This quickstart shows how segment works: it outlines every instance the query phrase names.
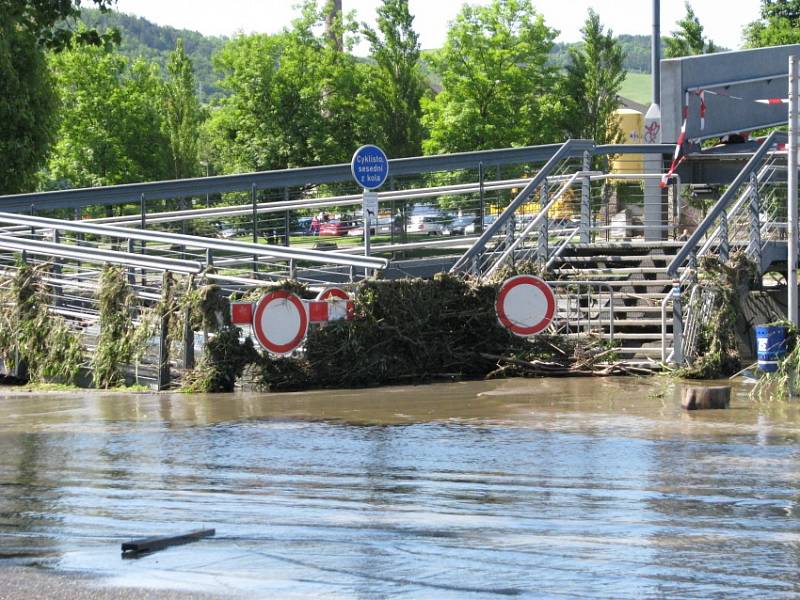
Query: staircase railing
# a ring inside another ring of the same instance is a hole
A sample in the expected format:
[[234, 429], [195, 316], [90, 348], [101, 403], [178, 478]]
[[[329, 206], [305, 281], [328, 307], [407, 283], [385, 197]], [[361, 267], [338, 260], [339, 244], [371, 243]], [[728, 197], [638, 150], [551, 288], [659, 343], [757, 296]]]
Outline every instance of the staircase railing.
[[[782, 132], [772, 132], [743, 168], [719, 200], [672, 260], [667, 270], [669, 275], [676, 277], [679, 271], [701, 256], [707, 254], [713, 246], [724, 253], [726, 243], [730, 242], [728, 224], [732, 216], [740, 211], [748, 196], [747, 192], [751, 191], [751, 175], [765, 177], [765, 163], [775, 144], [786, 141], [786, 134]], [[740, 191], [743, 185], [748, 186], [741, 195]], [[701, 247], [704, 237], [706, 240]], [[722, 256], [726, 261], [728, 257]]]
[[[667, 361], [680, 363], [693, 359], [696, 346], [694, 336], [688, 335], [696, 331], [707, 303], [703, 296], [714, 290], [704, 290], [698, 294], [695, 272], [699, 259], [715, 254], [722, 263], [729, 263], [732, 249], [745, 250], [761, 269], [761, 253], [763, 246], [763, 235], [771, 235], [771, 225], [766, 229], [769, 219], [765, 220], [760, 205], [759, 191], [762, 185], [769, 182], [775, 175], [777, 158], [773, 153], [773, 146], [787, 140], [784, 132], [772, 132], [754, 154], [667, 267], [667, 273], [675, 279], [675, 292], [667, 295], [662, 302], [662, 315], [670, 301], [675, 302], [676, 296], [691, 300], [683, 303], [684, 310], [673, 310], [673, 353], [667, 357]], [[662, 327], [662, 346], [666, 337], [666, 327]]]
[[[564, 143], [510, 203], [497, 219], [489, 226], [472, 246], [458, 259], [450, 272], [471, 272], [477, 275], [485, 275], [489, 269], [495, 270], [497, 262], [493, 256], [485, 255], [503, 255], [508, 246], [515, 243], [514, 236], [514, 221], [517, 210], [530, 200], [535, 191], [547, 183], [547, 179], [558, 175], [558, 169], [563, 167], [564, 161], [577, 157], [584, 157], [584, 162], [587, 162], [586, 157], [596, 148], [591, 140], [571, 140]], [[496, 236], [502, 236], [505, 231], [505, 237], [498, 247], [489, 250], [490, 244], [494, 242]]]

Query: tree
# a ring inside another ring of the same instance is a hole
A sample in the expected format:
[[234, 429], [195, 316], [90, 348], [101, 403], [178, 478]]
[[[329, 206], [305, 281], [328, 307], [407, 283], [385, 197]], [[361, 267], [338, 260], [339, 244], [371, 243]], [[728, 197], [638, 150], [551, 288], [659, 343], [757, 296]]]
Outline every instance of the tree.
[[549, 54], [556, 32], [545, 25], [543, 18], [535, 11], [530, 3], [519, 0], [495, 0], [487, 6], [464, 6], [449, 30], [444, 47], [432, 57], [433, 70], [441, 77], [442, 90], [434, 99], [423, 99], [423, 122], [431, 136], [422, 145], [426, 153], [454, 152], [544, 143], [554, 140], [558, 136], [557, 116], [559, 107], [552, 90], [555, 79], [554, 68], [548, 65]]
[[169, 178], [171, 173], [169, 143], [162, 131], [161, 88], [162, 84], [157, 66], [140, 61], [130, 64], [123, 56], [106, 48], [74, 45], [50, 58], [61, 103], [58, 113], [58, 134], [48, 165], [48, 176], [57, 187], [84, 187]]
[[195, 176], [198, 170], [198, 148], [199, 126], [202, 119], [202, 112], [200, 104], [195, 94], [197, 86], [191, 61], [185, 53], [182, 39], [178, 38], [175, 50], [170, 56], [167, 68], [167, 77], [163, 88], [164, 128], [169, 141], [174, 171], [172, 175], [177, 179]]
[[[82, 28], [76, 32], [73, 28], [75, 20], [79, 17], [82, 0], [0, 0], [0, 13], [7, 24], [12, 28], [27, 32], [35, 38], [37, 46], [59, 51], [74, 42], [92, 45], [105, 45], [119, 42], [119, 34], [113, 30], [101, 35], [96, 29]], [[117, 0], [90, 0], [102, 11], [108, 11], [115, 4]]]
[[[103, 37], [93, 30], [84, 30], [75, 35], [66, 19], [77, 16], [80, 1], [61, 0], [49, 2], [42, 0], [0, 0], [0, 115], [0, 165], [0, 194], [28, 191], [33, 187], [36, 173], [44, 162], [53, 137], [54, 115], [56, 96], [52, 89], [52, 80], [47, 70], [44, 49], [62, 49], [73, 36], [81, 43], [104, 43], [118, 38], [114, 31]], [[113, 0], [93, 0], [94, 4], [105, 10], [112, 4]]]
[[717, 49], [713, 42], [705, 38], [703, 34], [704, 30], [692, 8], [689, 2], [685, 2], [686, 14], [682, 20], [678, 21], [679, 30], [671, 32], [671, 37], [665, 38], [665, 57], [670, 58], [715, 53]]
[[47, 70], [43, 52], [37, 46], [34, 36], [29, 32], [0, 24], [0, 165], [0, 195], [31, 190], [34, 186], [34, 176], [44, 160], [53, 136], [53, 114], [56, 104], [56, 96], [53, 92], [51, 78]]
[[570, 60], [563, 82], [563, 96], [566, 107], [562, 122], [568, 137], [593, 139], [599, 144], [615, 142], [619, 135], [619, 125], [615, 112], [619, 106], [618, 94], [626, 74], [623, 64], [624, 56], [621, 48], [614, 38], [611, 29], [605, 35], [598, 14], [591, 9], [582, 29], [582, 43], [576, 48], [570, 48]]
[[744, 29], [744, 38], [748, 47], [762, 47], [800, 43], [800, 0], [761, 0], [761, 19], [751, 23]]
[[[359, 65], [349, 53], [340, 51], [337, 46], [339, 35], [318, 34], [326, 15], [313, 0], [307, 0], [292, 28], [276, 35], [258, 35], [238, 36], [226, 44], [215, 58], [216, 67], [225, 75], [220, 85], [230, 93], [212, 113], [208, 126], [209, 138], [214, 142], [213, 154], [220, 159], [222, 169], [227, 172], [286, 168], [348, 161], [356, 147], [368, 137], [375, 110], [359, 94], [366, 84], [367, 65]], [[344, 34], [356, 30], [351, 18], [337, 18], [332, 25]], [[344, 39], [345, 49], [352, 49], [352, 39]]]
[[378, 32], [365, 25], [363, 31], [371, 46], [371, 55], [377, 65], [372, 73], [367, 91], [370, 100], [376, 109], [382, 139], [374, 141], [383, 147], [391, 158], [420, 155], [423, 135], [421, 99], [425, 90], [425, 83], [420, 68], [420, 47], [417, 34], [413, 28], [414, 17], [409, 13], [408, 0], [383, 0], [383, 4], [377, 9]]

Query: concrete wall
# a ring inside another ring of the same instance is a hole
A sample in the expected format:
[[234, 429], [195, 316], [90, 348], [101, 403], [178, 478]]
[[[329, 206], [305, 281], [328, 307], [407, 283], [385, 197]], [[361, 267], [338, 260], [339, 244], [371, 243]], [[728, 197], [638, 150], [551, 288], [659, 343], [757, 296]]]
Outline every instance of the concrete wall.
[[[787, 97], [788, 83], [788, 59], [790, 55], [800, 55], [800, 45], [792, 45], [665, 60], [661, 61], [661, 91], [662, 143], [675, 143], [680, 131], [686, 89], [700, 87], [729, 96], [704, 95], [707, 108], [705, 130], [700, 130], [700, 97], [690, 93], [687, 133], [689, 140], [721, 136], [729, 133], [745, 131], [787, 122], [787, 105], [761, 105], [753, 102], [756, 98]], [[721, 86], [730, 82], [739, 82], [762, 77], [772, 77], [762, 81]], [[742, 101], [728, 96], [741, 97]]]

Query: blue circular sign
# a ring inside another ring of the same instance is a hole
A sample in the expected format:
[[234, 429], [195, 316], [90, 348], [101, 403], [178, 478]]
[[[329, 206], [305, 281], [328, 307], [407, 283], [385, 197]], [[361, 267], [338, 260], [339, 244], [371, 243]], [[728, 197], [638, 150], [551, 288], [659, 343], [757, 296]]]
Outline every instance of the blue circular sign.
[[379, 147], [372, 145], [364, 145], [357, 150], [354, 154], [351, 163], [351, 169], [353, 177], [360, 186], [366, 189], [375, 189], [380, 187], [387, 179], [389, 170], [389, 164], [385, 153]]

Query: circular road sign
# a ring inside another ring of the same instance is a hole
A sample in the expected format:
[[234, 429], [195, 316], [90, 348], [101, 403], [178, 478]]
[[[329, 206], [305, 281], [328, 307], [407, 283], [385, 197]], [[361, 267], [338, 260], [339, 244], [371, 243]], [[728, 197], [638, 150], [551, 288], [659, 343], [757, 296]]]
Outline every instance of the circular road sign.
[[340, 288], [334, 287], [329, 287], [324, 289], [317, 295], [316, 300], [328, 302], [329, 308], [329, 315], [328, 320], [332, 321], [337, 320], [352, 320], [352, 305], [350, 297], [346, 291]]
[[552, 289], [545, 281], [537, 277], [529, 275], [519, 275], [506, 280], [501, 286], [496, 302], [496, 313], [501, 324], [516, 335], [526, 337], [539, 333], [548, 327], [552, 321], [555, 312], [556, 302]]
[[253, 317], [253, 328], [256, 339], [262, 347], [273, 354], [284, 355], [289, 354], [299, 346], [305, 337], [308, 329], [309, 321], [308, 315], [301, 299], [294, 294], [283, 290], [279, 290], [267, 294], [256, 304]]
[[389, 165], [387, 157], [383, 150], [376, 146], [372, 145], [365, 145], [357, 149], [352, 158], [351, 163], [351, 172], [356, 182], [362, 187], [369, 190], [379, 188], [387, 180], [389, 169]]

